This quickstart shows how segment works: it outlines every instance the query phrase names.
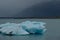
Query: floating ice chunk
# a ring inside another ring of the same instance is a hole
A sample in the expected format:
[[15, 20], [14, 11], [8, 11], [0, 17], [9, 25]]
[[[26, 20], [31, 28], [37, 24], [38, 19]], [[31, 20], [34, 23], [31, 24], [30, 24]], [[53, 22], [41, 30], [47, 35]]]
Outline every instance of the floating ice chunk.
[[[1, 24], [0, 27], [2, 27], [0, 30], [0, 32], [4, 33], [5, 34], [12, 34], [19, 35], [30, 34], [22, 28], [19, 24], [13, 23], [4, 23], [6, 24]], [[3, 27], [3, 26], [4, 26], [5, 27]]]
[[26, 21], [24, 22], [16, 24], [18, 23], [8, 23], [10, 22], [3, 24], [0, 25], [1, 29], [0, 27], [0, 32], [4, 33], [5, 34], [9, 34], [22, 35], [33, 33], [32, 34], [40, 33], [38, 34], [43, 33], [46, 31], [45, 24], [47, 24], [43, 22], [31, 21]]
[[23, 29], [30, 33], [34, 34], [35, 33], [43, 33], [47, 30], [46, 29], [44, 25], [47, 24], [43, 22], [31, 21], [26, 21], [21, 23]]

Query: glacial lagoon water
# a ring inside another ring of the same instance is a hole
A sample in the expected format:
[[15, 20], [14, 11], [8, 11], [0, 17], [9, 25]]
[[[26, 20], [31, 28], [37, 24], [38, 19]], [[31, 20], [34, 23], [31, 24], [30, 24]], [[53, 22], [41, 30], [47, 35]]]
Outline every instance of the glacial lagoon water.
[[15, 23], [19, 23], [27, 20], [34, 21], [39, 21], [46, 22], [46, 25], [45, 25], [47, 29], [46, 33], [43, 35], [27, 35], [15, 36], [11, 36], [1, 35], [0, 33], [0, 40], [60, 40], [60, 30], [59, 32], [60, 28], [60, 19], [0, 19], [0, 24], [2, 24], [8, 22]]

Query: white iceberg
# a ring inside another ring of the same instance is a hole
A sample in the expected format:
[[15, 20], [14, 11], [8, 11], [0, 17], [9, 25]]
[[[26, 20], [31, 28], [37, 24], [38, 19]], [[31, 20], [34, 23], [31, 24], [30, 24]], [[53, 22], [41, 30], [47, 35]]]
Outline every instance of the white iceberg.
[[47, 30], [46, 29], [44, 25], [47, 24], [43, 22], [31, 21], [26, 21], [24, 22], [16, 24], [18, 23], [8, 23], [10, 22], [3, 24], [1, 24], [0, 27], [0, 32], [5, 34], [9, 34], [22, 35], [33, 33], [32, 34], [40, 33], [38, 34], [43, 33]]
[[1, 24], [0, 27], [1, 27], [0, 32], [4, 33], [5, 34], [13, 34], [18, 35], [29, 34], [29, 33], [24, 30], [23, 29], [19, 24], [13, 23], [4, 23], [6, 24]]

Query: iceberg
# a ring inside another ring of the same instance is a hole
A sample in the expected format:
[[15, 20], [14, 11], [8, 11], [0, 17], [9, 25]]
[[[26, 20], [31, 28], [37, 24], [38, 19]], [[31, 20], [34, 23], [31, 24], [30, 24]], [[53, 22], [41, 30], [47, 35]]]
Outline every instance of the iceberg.
[[30, 34], [24, 30], [23, 29], [19, 24], [13, 23], [4, 23], [6, 24], [2, 24], [0, 25], [1, 29], [0, 27], [0, 32], [4, 34], [10, 34], [19, 35]]
[[42, 22], [30, 21], [24, 21], [26, 22], [22, 22], [21, 25], [23, 29], [32, 34], [41, 34], [45, 32], [47, 30], [44, 25], [47, 23]]
[[45, 24], [47, 24], [43, 22], [31, 21], [25, 21], [21, 23], [16, 24], [18, 23], [12, 23], [8, 22], [3, 24], [0, 24], [0, 32], [4, 34], [9, 34], [16, 35], [20, 35], [33, 34], [41, 34], [42, 32], [42, 34], [46, 31]]

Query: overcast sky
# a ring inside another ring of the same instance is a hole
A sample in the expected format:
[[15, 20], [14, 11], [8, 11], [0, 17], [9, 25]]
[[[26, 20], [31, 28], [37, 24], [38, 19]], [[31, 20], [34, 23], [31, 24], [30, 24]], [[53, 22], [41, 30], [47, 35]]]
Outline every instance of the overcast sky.
[[27, 8], [40, 2], [42, 0], [0, 0], [0, 17], [12, 16], [19, 13], [20, 12], [26, 8]]
[[[36, 12], [34, 13], [34, 10], [32, 10], [33, 8], [32, 7], [33, 5], [36, 5], [39, 4], [42, 5], [43, 3], [42, 2], [44, 2], [47, 1], [47, 0], [0, 0], [0, 17], [15, 17], [15, 16], [22, 16], [22, 15], [24, 16], [25, 15], [25, 16], [28, 14], [28, 17], [31, 14], [33, 16]], [[24, 10], [28, 10], [24, 13]], [[51, 1], [51, 0], [48, 0], [48, 1]], [[32, 9], [29, 9], [31, 7]], [[32, 14], [33, 12], [34, 14]], [[41, 3], [42, 3], [42, 4]], [[27, 8], [28, 8], [28, 9]], [[39, 8], [38, 9], [39, 9]], [[36, 9], [35, 9], [36, 10]], [[28, 11], [29, 10], [29, 11]], [[32, 11], [31, 10], [32, 10]], [[23, 13], [22, 13], [23, 12]], [[29, 12], [29, 13], [28, 12]], [[31, 13], [30, 13], [31, 12]], [[24, 15], [23, 14], [24, 14]]]

